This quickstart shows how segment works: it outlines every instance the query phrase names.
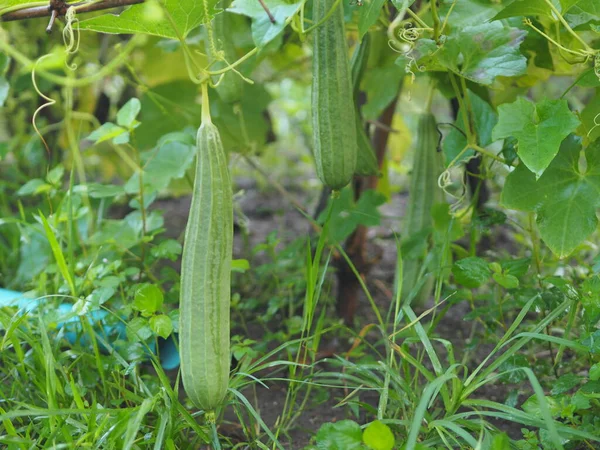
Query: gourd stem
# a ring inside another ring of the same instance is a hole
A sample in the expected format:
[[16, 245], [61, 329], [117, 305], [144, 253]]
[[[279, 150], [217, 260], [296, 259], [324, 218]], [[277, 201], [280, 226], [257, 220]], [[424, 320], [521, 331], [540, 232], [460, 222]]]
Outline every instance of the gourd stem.
[[203, 83], [202, 86], [202, 123], [211, 124], [212, 122], [210, 112], [210, 107], [208, 93], [208, 87], [207, 83]]

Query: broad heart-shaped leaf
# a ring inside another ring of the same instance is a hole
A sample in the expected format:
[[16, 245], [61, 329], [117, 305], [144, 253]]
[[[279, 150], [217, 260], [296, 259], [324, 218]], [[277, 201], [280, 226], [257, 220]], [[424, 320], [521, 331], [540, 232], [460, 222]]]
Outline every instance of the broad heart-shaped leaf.
[[[497, 114], [487, 102], [483, 100], [472, 92], [468, 90], [468, 95], [472, 109], [478, 141], [478, 145], [484, 147], [488, 145], [492, 142], [491, 133], [498, 120]], [[467, 139], [463, 133], [465, 129], [462, 112], [459, 110], [455, 124], [455, 127], [451, 128], [442, 145], [447, 165], [455, 159], [465, 147], [467, 143]], [[456, 163], [460, 162], [473, 156], [474, 151], [469, 148]], [[462, 133], [457, 130], [462, 130]]]
[[551, 10], [545, 0], [517, 0], [509, 4], [491, 20], [498, 20], [513, 17], [528, 16], [551, 15]]
[[115, 34], [148, 34], [171, 39], [179, 39], [178, 35], [185, 38], [191, 30], [203, 23], [209, 22], [218, 11], [216, 7], [219, 0], [160, 0], [173, 20], [174, 26], [163, 11], [150, 3], [141, 4], [132, 6], [117, 16], [113, 14], [107, 14], [81, 21], [79, 25], [80, 29], [90, 30], [99, 32]]
[[526, 31], [504, 25], [501, 21], [495, 21], [472, 26], [467, 26], [463, 28], [455, 28], [442, 45], [438, 47], [436, 43], [429, 39], [419, 39], [412, 55], [418, 60], [419, 64], [424, 64], [426, 68], [439, 69], [447, 69], [478, 84], [491, 85], [497, 76], [511, 77], [521, 75], [527, 70], [526, 57], [520, 53], [519, 48], [526, 35]]
[[558, 152], [561, 142], [572, 132], [576, 129], [580, 122], [570, 110], [566, 100], [551, 100], [545, 99], [536, 104], [520, 96], [515, 102], [498, 106], [499, 120], [492, 134], [494, 140], [505, 138], [512, 136], [518, 140], [518, 154], [521, 160], [537, 177], [541, 176]]
[[561, 4], [563, 8], [563, 14], [570, 26], [574, 27], [593, 21], [600, 21], [600, 2], [597, 0], [561, 0]]
[[358, 25], [359, 35], [359, 39], [362, 39], [367, 32], [370, 27], [376, 23], [379, 18], [383, 6], [386, 2], [386, 0], [364, 0], [363, 5], [359, 10], [359, 20]]
[[286, 25], [286, 20], [298, 11], [303, 2], [302, 0], [298, 0], [294, 2], [288, 2], [284, 0], [264, 0], [265, 4], [271, 13], [275, 21], [273, 24], [258, 0], [234, 0], [228, 11], [238, 14], [244, 15], [252, 18], [252, 36], [255, 44], [258, 48], [262, 48], [268, 43], [279, 35]]
[[562, 258], [568, 255], [596, 229], [598, 221], [595, 213], [600, 204], [600, 141], [597, 141], [588, 147], [585, 152], [587, 167], [584, 173], [580, 172], [579, 163], [581, 144], [580, 139], [572, 135], [564, 141], [558, 154], [537, 182], [534, 174], [522, 163], [508, 176], [502, 194], [502, 203], [508, 208], [536, 212], [541, 237], [554, 253]]
[[318, 450], [358, 450], [362, 448], [362, 434], [360, 426], [355, 422], [351, 420], [344, 420], [334, 423], [326, 423], [321, 426], [316, 436]]

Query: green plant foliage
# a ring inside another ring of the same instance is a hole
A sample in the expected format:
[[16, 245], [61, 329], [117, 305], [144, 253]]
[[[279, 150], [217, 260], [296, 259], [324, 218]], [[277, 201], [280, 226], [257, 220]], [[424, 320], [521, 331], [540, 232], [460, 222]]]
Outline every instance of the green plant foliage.
[[[600, 3], [595, 0], [180, 0], [151, 0], [104, 10], [105, 2], [69, 2], [47, 35], [49, 1], [5, 0], [0, 7], [0, 448], [213, 449], [383, 450], [512, 449], [520, 450], [600, 448], [600, 261], [598, 237], [600, 126]], [[196, 135], [202, 116], [210, 127], [197, 154]]]
[[318, 450], [341, 450], [345, 449], [352, 450], [357, 450], [363, 448], [362, 443], [362, 432], [360, 427], [356, 422], [349, 420], [345, 420], [334, 423], [327, 423], [321, 426], [316, 437]]
[[519, 165], [508, 177], [502, 195], [502, 202], [506, 207], [528, 211], [536, 212], [540, 235], [557, 256], [566, 257], [596, 229], [597, 222], [596, 211], [598, 207], [598, 198], [596, 194], [600, 185], [598, 157], [597, 156], [600, 143], [594, 143], [584, 151], [587, 167], [583, 172], [579, 166], [581, 143], [577, 138], [571, 137], [564, 141], [558, 154], [539, 179], [523, 165]]
[[378, 420], [371, 423], [364, 429], [362, 439], [366, 446], [374, 450], [390, 450], [394, 448], [395, 442], [394, 435], [388, 426]]
[[234, 0], [228, 11], [247, 16], [253, 19], [252, 26], [252, 37], [257, 48], [262, 48], [274, 39], [281, 33], [288, 23], [290, 18], [294, 16], [301, 6], [303, 2], [299, 1], [292, 2], [281, 0], [265, 0], [265, 4], [272, 16], [273, 20], [267, 15], [259, 2], [249, 2], [242, 0]]
[[516, 28], [508, 27], [500, 22], [496, 21], [488, 23], [458, 28], [450, 34], [440, 49], [433, 40], [421, 39], [417, 42], [413, 55], [418, 64], [424, 64], [434, 70], [441, 68], [449, 70], [467, 79], [479, 84], [491, 85], [498, 76], [513, 77], [525, 73], [526, 67], [526, 58], [519, 52], [519, 47], [525, 36], [525, 32]]
[[518, 148], [517, 152], [522, 162], [539, 178], [544, 172], [559, 151], [560, 143], [572, 132], [576, 129], [580, 122], [571, 112], [565, 99], [555, 101], [545, 99], [535, 104], [521, 97], [513, 103], [499, 106], [499, 120], [493, 130], [492, 137], [496, 140], [512, 136], [518, 140]]
[[106, 14], [79, 22], [79, 29], [95, 31], [104, 33], [125, 34], [139, 33], [173, 39], [185, 38], [196, 27], [211, 20], [217, 12], [217, 5], [219, 0], [202, 0], [198, 2], [194, 0], [163, 0], [164, 9], [150, 1], [146, 4], [132, 6], [117, 16]]

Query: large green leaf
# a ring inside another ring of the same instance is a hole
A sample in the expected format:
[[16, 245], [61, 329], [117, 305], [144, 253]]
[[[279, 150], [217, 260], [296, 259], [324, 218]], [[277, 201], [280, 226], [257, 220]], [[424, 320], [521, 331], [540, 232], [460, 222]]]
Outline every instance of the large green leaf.
[[585, 153], [587, 169], [581, 170], [579, 164], [581, 145], [579, 138], [571, 136], [563, 142], [558, 154], [543, 174], [537, 181], [534, 173], [521, 164], [508, 176], [502, 194], [502, 202], [507, 208], [536, 212], [541, 237], [555, 254], [561, 257], [567, 256], [596, 229], [597, 223], [596, 210], [600, 205], [600, 142], [596, 142], [588, 147]]
[[536, 104], [520, 96], [515, 102], [498, 106], [499, 120], [493, 131], [492, 136], [494, 140], [505, 138], [512, 136], [518, 140], [518, 155], [525, 165], [539, 177], [549, 165], [559, 151], [560, 143], [572, 132], [576, 129], [580, 122], [570, 110], [566, 100], [551, 100], [545, 99]]
[[287, 19], [295, 14], [299, 9], [303, 2], [300, 0], [293, 2], [287, 2], [284, 0], [264, 0], [265, 5], [269, 10], [274, 20], [273, 23], [258, 0], [254, 1], [242, 0], [234, 0], [228, 11], [238, 14], [244, 15], [252, 18], [252, 35], [255, 45], [260, 48], [264, 46], [279, 35], [285, 27]]
[[432, 39], [419, 39], [412, 56], [431, 70], [447, 69], [478, 84], [491, 85], [498, 76], [511, 77], [521, 75], [526, 71], [526, 58], [520, 53], [519, 48], [526, 35], [524, 30], [508, 26], [498, 21], [455, 29], [440, 48]]
[[185, 38], [191, 30], [203, 23], [209, 22], [218, 11], [215, 7], [220, 0], [161, 0], [166, 12], [152, 3], [134, 5], [127, 9], [118, 16], [107, 14], [81, 21], [78, 26], [83, 29], [112, 34], [148, 34], [172, 39]]
[[600, 21], [600, 1], [596, 0], [561, 0], [561, 4], [563, 8], [563, 14], [570, 26], [574, 27], [593, 21]]
[[369, 28], [376, 23], [379, 18], [381, 11], [383, 7], [387, 0], [365, 0], [362, 7], [359, 10], [359, 21], [358, 26], [359, 34], [359, 38], [362, 39], [364, 35], [368, 32]]
[[489, 0], [441, 0], [439, 9], [440, 11], [440, 17], [443, 21], [450, 14], [448, 22], [449, 26], [455, 27], [461, 29], [470, 25], [484, 23], [489, 21], [499, 12], [500, 5]]
[[550, 15], [551, 11], [545, 0], [517, 0], [508, 5], [491, 20], [498, 20], [513, 17], [527, 16]]

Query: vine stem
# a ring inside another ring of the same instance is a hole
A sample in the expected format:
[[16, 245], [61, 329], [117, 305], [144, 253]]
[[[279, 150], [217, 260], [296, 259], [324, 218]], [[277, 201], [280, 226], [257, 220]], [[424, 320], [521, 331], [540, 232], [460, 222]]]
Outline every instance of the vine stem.
[[437, 42], [439, 41], [440, 33], [440, 20], [437, 7], [437, 0], [431, 0], [430, 3], [433, 22], [433, 39]]
[[[47, 17], [51, 16], [54, 10], [44, 1], [44, 6], [37, 6], [25, 8], [11, 8], [4, 12], [0, 12], [0, 21], [9, 21], [24, 20], [34, 18]], [[80, 2], [66, 5], [66, 6], [75, 8], [76, 13], [78, 14], [91, 12], [144, 3], [145, 0], [102, 0], [104, 1], [86, 2]], [[64, 15], [60, 10], [58, 13], [59, 16]]]
[[583, 45], [584, 49], [589, 52], [593, 52], [593, 50], [569, 25], [561, 14], [550, 0], [544, 0], [545, 2], [570, 34], [579, 42]]
[[206, 82], [201, 85], [202, 89], [202, 123], [212, 124], [210, 112], [210, 106], [208, 92], [208, 86]]
[[[117, 68], [127, 62], [130, 54], [138, 44], [139, 40], [135, 35], [112, 61], [90, 76], [81, 78], [75, 79], [54, 74], [50, 72], [40, 69], [35, 69], [37, 74], [51, 82], [67, 87], [80, 87], [88, 85], [100, 80], [111, 73]], [[2, 51], [24, 66], [29, 67], [33, 67], [35, 63], [6, 42], [0, 39], [0, 51]]]
[[524, 19], [524, 23], [542, 36], [561, 50], [571, 54], [577, 55], [577, 56], [588, 59], [590, 56], [587, 51], [581, 52], [583, 51], [572, 50], [565, 47], [545, 33], [534, 25], [529, 19]]

